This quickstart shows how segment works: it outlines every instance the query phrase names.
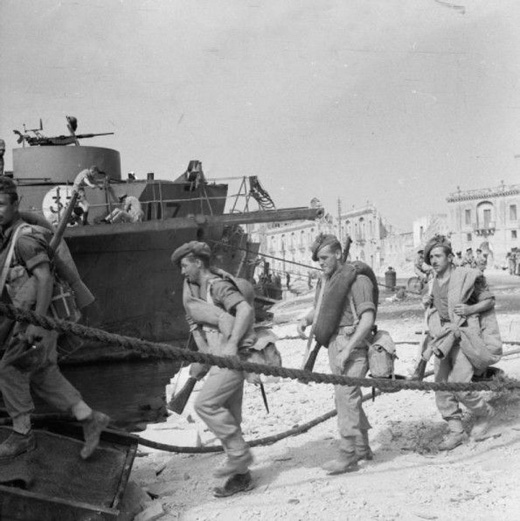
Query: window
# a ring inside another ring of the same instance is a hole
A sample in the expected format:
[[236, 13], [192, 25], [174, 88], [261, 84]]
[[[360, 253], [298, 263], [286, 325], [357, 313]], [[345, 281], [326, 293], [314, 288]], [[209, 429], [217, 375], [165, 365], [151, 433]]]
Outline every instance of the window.
[[489, 209], [485, 209], [483, 210], [484, 226], [485, 228], [489, 228], [490, 227], [491, 217], [491, 210]]
[[513, 239], [517, 239], [517, 230], [512, 230], [511, 233], [511, 238]]
[[509, 219], [513, 221], [516, 221], [517, 219], [517, 208], [516, 204], [514, 204], [509, 206]]
[[465, 212], [465, 224], [467, 225], [471, 225], [471, 211], [470, 209], [466, 209]]
[[471, 233], [467, 233], [466, 236], [466, 238], [467, 242], [471, 242], [472, 240], [472, 235]]

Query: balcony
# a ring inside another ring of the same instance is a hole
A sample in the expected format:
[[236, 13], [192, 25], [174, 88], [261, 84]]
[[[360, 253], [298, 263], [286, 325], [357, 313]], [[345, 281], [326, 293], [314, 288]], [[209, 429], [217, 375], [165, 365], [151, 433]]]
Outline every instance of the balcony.
[[492, 221], [486, 223], [473, 223], [472, 228], [473, 226], [473, 231], [477, 236], [486, 237], [494, 234], [496, 229], [496, 222]]

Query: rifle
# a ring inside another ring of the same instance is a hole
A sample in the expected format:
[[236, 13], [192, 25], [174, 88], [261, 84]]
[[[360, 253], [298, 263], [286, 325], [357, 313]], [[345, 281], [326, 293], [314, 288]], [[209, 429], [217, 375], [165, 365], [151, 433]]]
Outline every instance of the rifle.
[[[319, 352], [322, 346], [316, 341], [314, 347], [311, 351], [312, 342], [316, 323], [323, 296], [325, 283], [322, 278], [322, 283], [316, 306], [310, 333], [308, 339], [304, 357], [303, 370], [312, 372], [314, 366]], [[350, 248], [352, 241], [351, 237], [347, 234], [341, 260], [344, 264], [348, 259]]]
[[[182, 388], [178, 393], [174, 394], [167, 405], [168, 409], [178, 414], [182, 414], [197, 382], [201, 378], [200, 374], [198, 378], [190, 375]], [[195, 336], [200, 333], [193, 331], [190, 335], [186, 344], [185, 349], [192, 350], [197, 350], [197, 343]], [[179, 371], [182, 369], [182, 365]]]
[[[417, 352], [418, 361], [413, 373], [410, 378], [410, 380], [421, 381], [424, 379], [426, 366], [433, 353], [432, 348], [428, 345], [429, 335], [427, 318], [428, 320], [428, 313], [430, 306], [428, 306], [425, 310], [421, 340], [420, 340]], [[431, 295], [431, 285], [429, 291], [429, 295]]]

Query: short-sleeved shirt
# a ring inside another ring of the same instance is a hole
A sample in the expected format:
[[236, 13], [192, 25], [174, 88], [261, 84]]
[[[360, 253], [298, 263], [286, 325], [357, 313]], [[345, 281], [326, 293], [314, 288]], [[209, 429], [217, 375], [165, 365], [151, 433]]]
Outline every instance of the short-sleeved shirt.
[[[236, 306], [242, 302], [247, 302], [244, 296], [238, 290], [234, 284], [227, 280], [217, 277], [219, 278], [212, 279], [210, 292], [213, 304], [234, 316], [236, 313]], [[254, 331], [254, 321], [251, 322], [247, 331], [241, 339], [239, 347], [243, 348], [252, 346], [255, 342], [256, 338]]]
[[[50, 263], [50, 250], [48, 242], [43, 234], [31, 227], [29, 231], [22, 231], [17, 238], [13, 263], [18, 263], [25, 267], [30, 274], [36, 266], [45, 263]], [[0, 255], [3, 260], [7, 254], [12, 236], [16, 228], [25, 224], [22, 220], [18, 220], [5, 230], [0, 231]]]

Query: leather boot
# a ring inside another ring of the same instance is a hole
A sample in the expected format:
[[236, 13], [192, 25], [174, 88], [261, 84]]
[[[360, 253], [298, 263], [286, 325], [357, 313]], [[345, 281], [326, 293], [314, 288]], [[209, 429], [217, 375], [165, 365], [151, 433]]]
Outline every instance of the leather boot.
[[230, 477], [222, 487], [216, 487], [213, 492], [214, 496], [219, 498], [222, 497], [227, 497], [235, 494], [240, 492], [244, 492], [252, 489], [254, 485], [252, 479], [250, 471], [242, 474], [236, 474]]
[[341, 451], [339, 457], [336, 459], [328, 462], [324, 464], [322, 468], [330, 475], [343, 474], [341, 473], [353, 472], [359, 470], [358, 461], [358, 457], [355, 452], [347, 452]]
[[438, 451], [447, 451], [452, 450], [460, 445], [465, 441], [467, 437], [465, 432], [463, 428], [462, 421], [458, 419], [450, 419], [448, 421], [449, 433], [445, 437], [438, 447]]
[[103, 413], [98, 411], [93, 411], [86, 419], [81, 421], [84, 435], [85, 443], [80, 453], [83, 459], [88, 459], [93, 453], [98, 446], [101, 433], [108, 425], [110, 421], [110, 417]]
[[492, 407], [488, 405], [488, 411], [486, 415], [477, 417], [473, 427], [471, 431], [471, 437], [476, 441], [481, 441], [485, 440], [488, 436], [489, 429], [491, 428], [494, 419], [496, 415], [496, 410]]
[[215, 469], [213, 473], [214, 477], [218, 478], [229, 477], [229, 476], [247, 474], [249, 467], [253, 462], [254, 460], [252, 453], [248, 447], [247, 450], [241, 454], [237, 455], [233, 454], [227, 454], [227, 458], [223, 464]]
[[361, 429], [361, 434], [358, 436], [356, 436], [355, 446], [356, 448], [356, 454], [359, 460], [366, 460], [368, 461], [373, 460], [373, 452], [370, 447], [369, 442], [368, 429]]
[[23, 434], [13, 431], [10, 435], [4, 442], [0, 444], [0, 463], [6, 463], [23, 454], [31, 451], [36, 448], [36, 438], [33, 432], [29, 431], [27, 434]]
[[249, 447], [244, 440], [241, 432], [240, 431], [226, 439], [221, 441], [227, 457], [225, 461], [221, 466], [216, 468], [213, 473], [214, 477], [218, 478], [229, 477], [238, 474], [247, 474], [249, 467], [253, 462], [253, 456]]

